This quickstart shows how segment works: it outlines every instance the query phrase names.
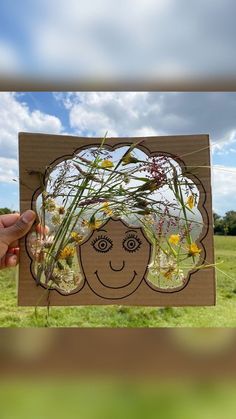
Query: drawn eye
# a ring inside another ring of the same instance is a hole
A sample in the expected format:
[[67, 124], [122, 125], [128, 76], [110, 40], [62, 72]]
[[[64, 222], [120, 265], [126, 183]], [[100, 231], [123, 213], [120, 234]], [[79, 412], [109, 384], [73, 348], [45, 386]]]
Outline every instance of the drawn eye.
[[94, 249], [99, 252], [105, 253], [109, 251], [113, 246], [113, 242], [112, 241], [109, 237], [105, 236], [98, 236], [98, 237], [94, 239], [92, 243], [91, 243]]
[[139, 237], [135, 235], [131, 234], [130, 235], [126, 237], [123, 241], [123, 247], [126, 251], [130, 252], [134, 252], [138, 250], [140, 247], [142, 243]]

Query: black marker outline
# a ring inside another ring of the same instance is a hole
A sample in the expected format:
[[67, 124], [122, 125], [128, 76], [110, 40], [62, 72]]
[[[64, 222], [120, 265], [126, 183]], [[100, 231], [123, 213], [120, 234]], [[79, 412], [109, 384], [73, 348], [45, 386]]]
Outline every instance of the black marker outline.
[[[96, 251], [102, 253], [106, 253], [110, 251], [112, 249], [113, 245], [113, 241], [107, 236], [99, 236], [95, 238], [94, 239], [91, 243], [91, 245], [94, 249]], [[110, 246], [107, 250], [102, 250], [95, 247], [95, 244], [99, 241], [101, 240], [104, 240], [109, 242]]]
[[[151, 152], [147, 146], [146, 146], [141, 142], [135, 147], [148, 155], [148, 157], [165, 156], [169, 157], [176, 161], [184, 172], [186, 177], [193, 181], [195, 186], [198, 188], [198, 180], [201, 190], [199, 196], [200, 197], [204, 196], [200, 208], [200, 199], [197, 207], [203, 219], [203, 211], [206, 217], [206, 222], [203, 227], [203, 231], [205, 231], [196, 242], [201, 245], [203, 252], [203, 257], [200, 258], [199, 264], [194, 267], [193, 270], [189, 271], [184, 283], [180, 286], [172, 290], [159, 288], [146, 279], [146, 273], [148, 269], [148, 265], [145, 271], [144, 276], [136, 289], [130, 294], [125, 297], [109, 298], [110, 300], [114, 300], [128, 297], [130, 295], [137, 290], [143, 279], [148, 287], [152, 289], [153, 291], [165, 294], [181, 292], [188, 284], [193, 274], [200, 270], [196, 267], [201, 264], [201, 260], [205, 261], [206, 251], [203, 241], [209, 232], [209, 215], [206, 209], [205, 205], [207, 198], [206, 190], [201, 180], [195, 175], [188, 172], [185, 162], [178, 156], [164, 151], [157, 151]], [[80, 292], [84, 287], [86, 282], [91, 290], [97, 295], [102, 298], [106, 298], [107, 297], [102, 297], [92, 290], [83, 272], [84, 277], [82, 280], [83, 284], [82, 287], [77, 288], [73, 291], [65, 294], [63, 291], [56, 288], [49, 288], [45, 285], [39, 282], [33, 271], [34, 258], [32, 258], [27, 245], [27, 238], [30, 232], [25, 236], [24, 240], [26, 252], [31, 261], [30, 264], [30, 272], [36, 283], [38, 285], [51, 291], [55, 291], [64, 296], [69, 296]], [[63, 155], [53, 160], [46, 169], [43, 178], [43, 184], [45, 185], [47, 177], [57, 164], [63, 161], [71, 159], [80, 152], [100, 145], [100, 138], [97, 142], [79, 147], [72, 152], [74, 153]], [[113, 145], [109, 144], [105, 144], [104, 147], [111, 150], [115, 150], [124, 147], [133, 145], [133, 142], [129, 141]], [[41, 192], [41, 188], [39, 187], [33, 192], [31, 200], [31, 209], [35, 211], [35, 203], [37, 198]], [[121, 220], [125, 226], [130, 227]], [[144, 137], [143, 141], [145, 141]]]
[[[142, 242], [138, 236], [134, 234], [130, 233], [131, 234], [127, 236], [123, 239], [122, 243], [122, 247], [124, 248], [124, 250], [130, 253], [133, 253], [139, 250], [142, 244]], [[133, 249], [127, 249], [129, 248], [124, 246], [126, 245], [124, 243], [130, 239], [130, 238], [135, 239], [138, 243], [137, 247]]]

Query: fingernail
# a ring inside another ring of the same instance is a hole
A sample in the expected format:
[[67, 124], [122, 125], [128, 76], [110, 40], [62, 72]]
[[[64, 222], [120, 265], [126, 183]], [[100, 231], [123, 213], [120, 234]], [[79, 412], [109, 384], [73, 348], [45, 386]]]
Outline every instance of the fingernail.
[[23, 213], [22, 218], [22, 219], [24, 223], [28, 223], [32, 222], [35, 218], [35, 213], [33, 211], [29, 210], [27, 210], [27, 211]]

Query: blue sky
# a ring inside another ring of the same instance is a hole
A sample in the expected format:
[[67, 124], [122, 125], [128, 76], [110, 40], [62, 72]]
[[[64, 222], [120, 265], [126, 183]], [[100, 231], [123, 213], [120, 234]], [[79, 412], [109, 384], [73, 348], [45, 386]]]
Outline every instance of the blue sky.
[[[235, 42], [236, 36], [236, 0], [199, 0], [193, 3], [182, 0], [121, 0], [115, 3], [108, 0], [20, 0], [8, 0], [0, 4], [0, 81], [3, 76], [23, 76], [37, 81], [58, 80], [72, 81], [77, 80], [108, 81], [148, 80], [179, 81], [226, 79], [235, 78], [236, 68]], [[97, 93], [56, 94], [47, 92], [15, 94], [1, 92], [0, 97], [0, 206], [18, 207], [17, 184], [10, 179], [17, 176], [17, 135], [19, 131], [102, 136], [106, 130], [113, 136], [155, 135], [209, 133], [212, 142], [214, 210], [221, 214], [236, 207], [235, 163], [236, 155], [236, 97], [235, 93]]]
[[197, 93], [131, 92], [86, 92], [68, 93], [36, 92], [18, 93], [0, 92], [0, 207], [7, 206], [13, 209], [19, 209], [18, 183], [12, 180], [17, 179], [18, 173], [17, 138], [19, 131], [32, 132], [39, 132], [88, 136], [102, 136], [107, 131], [109, 136], [134, 136], [184, 134], [197, 134], [206, 133], [210, 135], [212, 146], [213, 202], [214, 210], [222, 215], [226, 210], [236, 209], [236, 93]]
[[121, 0], [114, 2], [107, 0], [18, 0], [1, 1], [0, 10], [0, 73], [31, 75], [39, 77], [48, 76], [68, 78], [73, 77], [109, 80], [113, 78], [162, 78], [166, 80], [181, 79], [185, 80], [189, 77], [235, 76], [236, 64], [235, 46], [236, 28], [235, 24], [236, 4], [234, 0], [199, 0], [195, 2], [187, 2], [185, 0]]

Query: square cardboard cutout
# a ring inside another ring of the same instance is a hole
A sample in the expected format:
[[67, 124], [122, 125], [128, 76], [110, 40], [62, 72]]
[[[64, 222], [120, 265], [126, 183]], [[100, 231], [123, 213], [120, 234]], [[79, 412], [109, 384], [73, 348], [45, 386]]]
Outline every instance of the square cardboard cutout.
[[[62, 278], [60, 269], [67, 272], [67, 277], [63, 277], [64, 285], [57, 286], [55, 282], [40, 281], [34, 268], [36, 263], [32, 249], [32, 232], [20, 240], [20, 255], [18, 297], [18, 304], [22, 306], [46, 306], [105, 305], [109, 304], [145, 306], [206, 306], [215, 304], [215, 281], [213, 232], [209, 135], [179, 135], [177, 136], [168, 136], [133, 138], [105, 138], [105, 148], [111, 155], [125, 146], [127, 151], [132, 144], [152, 162], [165, 160], [172, 169], [170, 182], [175, 186], [173, 175], [177, 169], [194, 184], [198, 192], [196, 210], [201, 219], [201, 231], [196, 239], [196, 253], [192, 256], [193, 260], [198, 255], [198, 261], [176, 285], [169, 286], [168, 282], [176, 267], [172, 262], [165, 268], [165, 259], [176, 255], [178, 243], [182, 241], [182, 249], [186, 249], [185, 237], [172, 229], [176, 222], [167, 222], [169, 230], [163, 232], [166, 247], [159, 258], [159, 267], [167, 285], [163, 287], [147, 273], [155, 265], [153, 243], [143, 227], [135, 227], [125, 220], [113, 215], [106, 218], [100, 226], [92, 230], [76, 247], [74, 258], [80, 262], [80, 278], [74, 287], [69, 291], [64, 287], [70, 280], [70, 268], [61, 266], [63, 261], [56, 268], [59, 273], [55, 278]], [[82, 153], [88, 152], [101, 145], [102, 138], [95, 138], [29, 133], [19, 133], [20, 211], [23, 212], [30, 208], [38, 212], [39, 205], [37, 200], [48, 180], [46, 173], [55, 173], [59, 177], [55, 167]], [[156, 172], [150, 165], [148, 172], [151, 178]], [[161, 225], [161, 214], [155, 227], [156, 232]], [[184, 204], [185, 211], [193, 209], [190, 196], [189, 208]], [[148, 199], [147, 187], [144, 196]], [[127, 160], [122, 167], [129, 166]], [[139, 191], [146, 189], [142, 186]], [[127, 195], [129, 186], [127, 181]], [[185, 260], [189, 260], [187, 253]], [[159, 181], [161, 175], [158, 171]], [[100, 201], [104, 204], [100, 196]]]

